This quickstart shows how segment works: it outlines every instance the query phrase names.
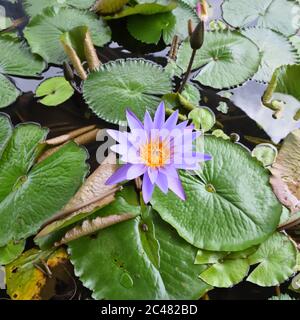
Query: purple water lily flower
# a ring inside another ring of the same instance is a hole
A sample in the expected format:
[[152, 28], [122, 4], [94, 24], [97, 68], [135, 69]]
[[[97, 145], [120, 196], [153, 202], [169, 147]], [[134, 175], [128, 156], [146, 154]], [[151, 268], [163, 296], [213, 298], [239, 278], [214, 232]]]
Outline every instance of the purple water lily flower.
[[194, 170], [199, 168], [199, 162], [203, 161], [210, 160], [210, 156], [194, 151], [194, 145], [193, 141], [202, 133], [198, 131], [194, 132], [194, 126], [188, 126], [188, 120], [177, 124], [178, 118], [178, 111], [175, 111], [165, 122], [165, 109], [163, 101], [158, 107], [153, 121], [147, 110], [144, 119], [144, 124], [128, 109], [126, 115], [131, 132], [122, 132], [114, 130], [107, 130], [108, 134], [119, 143], [111, 147], [111, 150], [119, 154], [124, 164], [107, 180], [106, 184], [115, 184], [125, 180], [131, 180], [143, 175], [142, 192], [145, 203], [150, 201], [155, 185], [164, 193], [167, 193], [169, 188], [180, 198], [185, 201], [185, 194], [178, 174], [176, 169]]

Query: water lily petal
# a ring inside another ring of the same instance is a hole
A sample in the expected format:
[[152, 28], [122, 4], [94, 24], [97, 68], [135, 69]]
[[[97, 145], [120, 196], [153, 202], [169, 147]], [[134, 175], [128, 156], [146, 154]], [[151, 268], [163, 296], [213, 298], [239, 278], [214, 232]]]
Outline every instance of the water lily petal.
[[128, 169], [127, 174], [127, 180], [131, 180], [136, 178], [144, 174], [147, 169], [147, 167], [143, 164], [134, 164]]
[[128, 133], [126, 132], [117, 131], [117, 130], [108, 129], [106, 132], [115, 140], [121, 144], [127, 144], [128, 140]]
[[126, 112], [126, 116], [128, 123], [129, 126], [131, 130], [138, 129], [144, 129], [144, 127], [142, 123], [137, 117], [131, 110], [127, 109]]
[[162, 192], [166, 194], [168, 191], [168, 180], [166, 175], [162, 173], [159, 173], [157, 177], [155, 184], [156, 182], [156, 184]]
[[148, 172], [149, 178], [152, 183], [155, 183], [158, 175], [158, 169], [156, 168], [148, 168]]
[[129, 164], [126, 164], [122, 166], [106, 181], [105, 185], [111, 185], [116, 184], [123, 181], [127, 180], [127, 175], [129, 168], [133, 165]]
[[164, 124], [165, 120], [165, 107], [164, 102], [161, 102], [159, 105], [157, 110], [155, 114], [154, 121], [154, 128], [157, 129], [161, 129]]
[[143, 177], [142, 191], [144, 202], [147, 203], [149, 202], [152, 196], [154, 188], [154, 184], [152, 184], [149, 177], [147, 172], [146, 172]]
[[183, 187], [179, 178], [174, 178], [170, 176], [168, 176], [168, 185], [169, 189], [173, 191], [180, 199], [185, 200], [186, 198], [186, 196]]
[[176, 126], [176, 124], [178, 120], [179, 111], [177, 109], [166, 121], [162, 127], [164, 129], [168, 129], [166, 130], [172, 131]]
[[147, 135], [150, 136], [150, 132], [153, 128], [153, 122], [151, 117], [148, 111], [145, 112], [144, 121], [144, 127], [145, 131], [149, 134]]

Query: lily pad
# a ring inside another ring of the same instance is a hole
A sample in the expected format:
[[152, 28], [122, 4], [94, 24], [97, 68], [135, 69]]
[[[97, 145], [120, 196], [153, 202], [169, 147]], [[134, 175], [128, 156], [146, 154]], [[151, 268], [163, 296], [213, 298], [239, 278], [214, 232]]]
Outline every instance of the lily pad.
[[8, 106], [15, 102], [21, 93], [7, 77], [1, 74], [0, 75], [0, 108], [3, 108]]
[[[263, 28], [250, 28], [242, 31], [242, 34], [255, 43], [258, 47], [262, 57], [259, 68], [258, 72], [254, 75], [253, 79], [259, 81], [263, 81], [267, 82], [270, 81], [272, 76], [275, 69], [283, 65], [291, 64], [295, 64], [299, 61], [299, 57], [295, 49], [288, 39], [280, 34], [271, 30]], [[281, 54], [273, 54], [276, 52]]]
[[112, 16], [105, 16], [104, 19], [108, 20], [113, 19], [117, 19], [122, 18], [133, 15], [156, 15], [154, 14], [169, 12], [176, 8], [176, 4], [175, 3], [171, 3], [167, 5], [163, 5], [155, 3], [146, 3], [142, 4], [138, 4], [132, 7], [131, 6], [127, 6], [121, 11]]
[[254, 0], [250, 1], [246, 0], [225, 0], [222, 6], [223, 12], [223, 17], [228, 24], [235, 27], [245, 27], [253, 24], [254, 22], [259, 27], [264, 27], [275, 30], [287, 36], [295, 34], [299, 27], [299, 23], [296, 15], [298, 10], [299, 6], [295, 1], [285, 0]]
[[33, 52], [38, 54], [42, 57], [49, 63], [60, 64], [67, 58], [62, 46], [60, 44], [60, 38], [62, 34], [71, 30], [76, 27], [83, 26], [87, 26], [90, 31], [94, 45], [98, 46], [102, 46], [111, 40], [111, 33], [110, 29], [101, 18], [99, 18], [94, 14], [87, 11], [83, 11], [71, 8], [46, 8], [42, 14], [35, 16], [24, 30], [24, 34]]
[[23, 240], [17, 243], [11, 242], [6, 245], [7, 246], [1, 247], [0, 248], [0, 265], [5, 265], [10, 263], [20, 256], [23, 251], [25, 247], [25, 241]]
[[[35, 233], [46, 219], [50, 217], [65, 205], [67, 201], [71, 198], [81, 184], [87, 172], [86, 157], [86, 152], [74, 143], [68, 143], [43, 161], [35, 165], [35, 161], [41, 150], [40, 143], [46, 138], [47, 130], [41, 128], [38, 125], [29, 123], [20, 125], [14, 129], [14, 131], [4, 149], [0, 161], [0, 246], [5, 246], [12, 240], [21, 240]], [[4, 126], [1, 130], [11, 130]]]
[[157, 14], [149, 16], [136, 15], [129, 18], [127, 25], [128, 30], [133, 37], [145, 43], [150, 44], [152, 43], [157, 44], [162, 36], [166, 43], [168, 43], [170, 36], [176, 23], [176, 17], [171, 13], [160, 13], [162, 14]]
[[[194, 70], [202, 67], [199, 74], [194, 78], [203, 84], [218, 89], [231, 87], [242, 83], [253, 76], [257, 72], [260, 61], [260, 56], [256, 45], [251, 41], [237, 32], [233, 31], [216, 31], [214, 32], [206, 32], [204, 43], [201, 49], [197, 51], [192, 69]], [[178, 53], [177, 63], [182, 70], [186, 70], [191, 56], [192, 52], [189, 42], [185, 41], [181, 46]]]
[[196, 129], [200, 129], [204, 132], [206, 132], [212, 129], [215, 124], [216, 120], [216, 119], [215, 115], [212, 110], [206, 107], [199, 107], [201, 108], [196, 108], [189, 113], [188, 118], [191, 119]]
[[260, 243], [273, 233], [279, 222], [282, 209], [280, 204], [274, 195], [269, 184], [269, 174], [249, 153], [245, 148], [226, 140], [210, 136], [204, 140], [205, 153], [212, 155], [213, 160], [206, 162], [198, 177], [185, 172], [180, 174], [187, 199], [183, 201], [172, 194], [165, 195], [156, 188], [151, 202], [154, 208], [164, 220], [171, 224], [185, 240], [197, 247], [208, 250], [217, 251], [239, 251]]
[[258, 145], [253, 149], [252, 154], [252, 156], [256, 158], [266, 167], [271, 166], [275, 161], [278, 154], [277, 148], [273, 145], [271, 144], [263, 143]]
[[110, 14], [120, 11], [120, 8], [121, 10], [123, 6], [129, 2], [129, 0], [97, 0], [95, 3], [94, 7], [93, 5], [93, 10], [103, 15]]
[[297, 250], [295, 244], [286, 236], [277, 232], [272, 235], [268, 240], [261, 244], [257, 251], [248, 258], [250, 265], [259, 264], [248, 277], [246, 280], [261, 286], [273, 286], [278, 285], [286, 280], [294, 273], [294, 269], [297, 263]]
[[64, 77], [54, 77], [46, 80], [41, 83], [37, 89], [35, 95], [36, 97], [41, 98], [38, 103], [48, 106], [56, 106], [68, 100], [72, 96], [74, 92], [73, 88], [68, 81], [66, 81]]
[[33, 0], [24, 0], [23, 5], [27, 14], [32, 17], [37, 15], [41, 13], [45, 8], [54, 7], [71, 7], [79, 9], [88, 9], [94, 4], [95, 0], [37, 0], [39, 1]]
[[153, 220], [156, 238], [159, 243], [160, 267], [157, 269], [151, 260], [148, 246], [143, 243], [142, 234], [148, 232], [147, 223], [139, 218], [116, 225], [99, 232], [96, 238], [92, 239], [88, 237], [80, 239], [69, 244], [69, 251], [71, 255], [71, 261], [74, 265], [76, 274], [80, 279], [93, 293], [94, 299], [194, 299], [198, 299], [211, 288], [198, 278], [198, 274], [206, 267], [192, 264], [196, 254], [196, 249], [179, 237], [175, 230], [161, 220], [156, 214]]
[[133, 59], [131, 60], [120, 60], [105, 64], [96, 72], [91, 73], [84, 84], [83, 92], [85, 100], [92, 110], [100, 117], [108, 122], [124, 124], [126, 120], [125, 115], [126, 108], [130, 108], [138, 117], [143, 118], [146, 109], [153, 113], [160, 101], [159, 95], [162, 95], [172, 91], [172, 85], [168, 74], [159, 66], [151, 62], [140, 59]]
[[15, 86], [5, 75], [24, 76], [35, 76], [43, 70], [45, 66], [44, 62], [37, 56], [32, 54], [29, 49], [24, 42], [21, 42], [17, 39], [13, 39], [6, 35], [0, 35], [0, 48], [1, 52], [0, 59], [0, 108], [6, 107], [13, 103], [17, 99], [20, 94], [20, 92]]

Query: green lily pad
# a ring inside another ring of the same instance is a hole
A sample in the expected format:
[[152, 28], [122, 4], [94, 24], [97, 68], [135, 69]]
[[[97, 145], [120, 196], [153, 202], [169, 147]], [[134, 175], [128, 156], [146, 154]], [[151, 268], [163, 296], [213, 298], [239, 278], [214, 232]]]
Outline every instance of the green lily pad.
[[249, 269], [249, 264], [246, 259], [239, 259], [229, 260], [225, 259], [224, 261], [216, 263], [209, 267], [203, 272], [199, 276], [202, 280], [211, 285], [215, 287], [224, 288], [228, 288], [240, 282], [247, 276]]
[[[35, 233], [40, 227], [44, 221], [61, 209], [72, 196], [81, 184], [87, 172], [87, 166], [85, 162], [87, 156], [85, 150], [79, 147], [73, 142], [66, 144], [56, 152], [44, 160], [35, 165], [35, 160], [41, 152], [40, 144], [46, 137], [48, 131], [35, 124], [22, 124], [15, 128], [10, 139], [6, 144], [0, 160], [0, 246], [5, 246], [12, 240], [21, 240]], [[4, 126], [0, 131], [5, 130], [11, 130]]]
[[274, 145], [266, 143], [263, 143], [258, 145], [253, 149], [252, 154], [252, 156], [256, 158], [266, 167], [271, 166], [274, 162], [275, 161], [278, 154], [277, 148]]
[[33, 0], [24, 0], [23, 5], [27, 14], [32, 17], [37, 15], [41, 13], [45, 8], [54, 7], [52, 6], [59, 7], [71, 7], [79, 9], [88, 9], [94, 4], [95, 0], [37, 0], [39, 1]]
[[24, 76], [34, 76], [40, 73], [44, 69], [45, 65], [43, 61], [37, 56], [32, 54], [29, 49], [24, 42], [20, 42], [18, 39], [14, 39], [6, 35], [0, 35], [0, 48], [1, 52], [0, 59], [0, 108], [6, 107], [10, 105], [17, 99], [20, 94], [20, 92], [15, 86], [5, 75]]
[[137, 15], [133, 16], [128, 19], [127, 26], [128, 30], [132, 36], [138, 40], [148, 44], [157, 44], [160, 40], [162, 35], [166, 41], [164, 42], [168, 43], [170, 36], [176, 23], [176, 18], [172, 13], [168, 12], [169, 13], [164, 13], [147, 16]]
[[296, 1], [284, 0], [254, 0], [250, 1], [246, 0], [225, 0], [222, 6], [223, 12], [223, 17], [228, 24], [235, 27], [245, 27], [255, 23], [259, 27], [264, 27], [275, 30], [287, 36], [295, 34], [299, 27], [299, 23], [297, 19], [297, 12], [300, 6], [294, 2]]
[[199, 107], [201, 108], [196, 108], [189, 113], [188, 118], [191, 119], [196, 129], [200, 129], [204, 132], [206, 132], [212, 129], [215, 124], [216, 120], [216, 119], [215, 115], [212, 110], [207, 107]]
[[116, 225], [99, 232], [96, 238], [92, 239], [88, 237], [80, 239], [69, 244], [69, 251], [71, 255], [71, 261], [74, 265], [76, 274], [86, 287], [92, 290], [94, 299], [194, 299], [198, 299], [211, 287], [202, 282], [197, 276], [206, 267], [192, 264], [196, 254], [196, 249], [187, 243], [177, 235], [175, 230], [165, 223], [155, 214], [153, 220], [156, 238], [159, 243], [160, 267], [156, 268], [150, 258], [148, 248], [143, 241], [142, 233], [148, 232], [147, 223], [139, 218]]
[[298, 53], [299, 56], [300, 54], [300, 37], [299, 35], [295, 35], [289, 38], [289, 39], [292, 44], [296, 49]]
[[0, 158], [2, 154], [2, 153], [12, 134], [13, 130], [10, 119], [6, 114], [2, 113], [0, 113], [0, 129], [1, 127], [0, 136]]
[[121, 10], [123, 6], [129, 2], [129, 0], [99, 0], [101, 1], [96, 1], [95, 4], [92, 9], [98, 13], [101, 14], [105, 15], [110, 14], [117, 12]]
[[111, 40], [111, 33], [110, 29], [101, 18], [99, 18], [94, 14], [90, 12], [69, 8], [46, 8], [42, 14], [35, 16], [24, 30], [24, 34], [33, 52], [38, 54], [42, 57], [49, 63], [60, 64], [67, 59], [66, 55], [60, 43], [60, 38], [62, 34], [71, 30], [76, 27], [82, 26], [86, 26], [89, 28], [94, 45], [98, 46], [102, 46]]
[[[272, 75], [275, 69], [283, 65], [294, 64], [299, 61], [299, 57], [295, 49], [288, 39], [280, 34], [271, 30], [263, 28], [250, 28], [242, 31], [242, 34], [255, 43], [258, 47], [262, 57], [258, 71], [254, 76], [253, 79], [259, 81], [263, 81], [267, 82], [271, 80]], [[280, 52], [280, 54], [273, 54], [276, 52]]]
[[132, 7], [131, 6], [127, 6], [121, 11], [111, 16], [105, 16], [104, 19], [108, 20], [112, 19], [116, 19], [123, 18], [128, 16], [137, 15], [156, 15], [154, 14], [169, 12], [176, 8], [176, 4], [175, 3], [171, 3], [167, 5], [163, 5], [155, 3], [145, 3], [143, 4], [138, 4]]
[[68, 100], [74, 93], [74, 89], [67, 80], [63, 77], [53, 77], [42, 82], [37, 89], [35, 93], [35, 96], [43, 99], [39, 99], [39, 103], [48, 106], [56, 106]]
[[286, 236], [277, 232], [272, 235], [268, 240], [261, 244], [257, 251], [248, 258], [250, 265], [259, 264], [248, 277], [246, 280], [261, 286], [274, 286], [278, 285], [286, 280], [294, 273], [294, 269], [297, 263], [297, 250], [295, 244]]
[[172, 91], [172, 85], [168, 74], [159, 66], [151, 62], [140, 59], [133, 59], [131, 60], [120, 60], [103, 65], [98, 71], [90, 74], [84, 84], [83, 93], [85, 100], [92, 110], [100, 117], [108, 122], [115, 123], [124, 124], [126, 120], [125, 115], [126, 108], [130, 108], [138, 117], [143, 118], [146, 109], [153, 113], [160, 101], [159, 95], [162, 95]]
[[0, 75], [0, 108], [3, 108], [8, 106], [15, 102], [18, 97], [19, 97], [20, 93], [20, 92], [8, 78], [1, 74]]
[[7, 246], [1, 247], [0, 248], [0, 265], [5, 265], [10, 263], [20, 256], [23, 251], [25, 247], [25, 243], [27, 243], [23, 240], [17, 243], [11, 242], [6, 245]]
[[199, 177], [193, 176], [186, 172], [180, 174], [183, 186], [187, 197], [185, 201], [181, 201], [178, 197], [171, 193], [165, 195], [156, 188], [151, 201], [154, 208], [164, 220], [171, 224], [185, 240], [197, 247], [208, 250], [217, 251], [239, 251], [260, 243], [273, 233], [279, 223], [282, 207], [274, 195], [269, 184], [269, 173], [254, 159], [244, 147], [216, 137], [210, 136], [204, 140], [205, 152], [212, 155], [213, 159], [205, 163], [203, 167], [203, 172], [199, 172]]
[[[260, 56], [257, 46], [251, 41], [237, 32], [233, 31], [227, 31], [219, 32], [206, 32], [204, 43], [201, 49], [197, 51], [192, 69], [194, 70], [203, 67], [195, 79], [205, 85], [218, 89], [231, 87], [242, 83], [253, 76], [257, 72], [260, 61]], [[186, 70], [191, 56], [192, 52], [189, 42], [185, 41], [180, 47], [177, 58], [177, 63], [182, 70]]]
[[201, 97], [199, 89], [194, 85], [190, 83], [189, 83], [185, 85], [184, 89], [181, 94], [181, 96], [192, 104], [192, 105], [197, 106], [199, 105], [199, 100], [200, 102]]

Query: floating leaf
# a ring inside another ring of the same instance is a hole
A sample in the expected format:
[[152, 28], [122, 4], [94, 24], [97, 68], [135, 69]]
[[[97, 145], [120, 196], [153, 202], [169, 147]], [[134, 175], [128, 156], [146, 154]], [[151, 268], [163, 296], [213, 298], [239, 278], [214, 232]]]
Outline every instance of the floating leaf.
[[199, 102], [201, 98], [200, 92], [198, 88], [194, 85], [189, 83], [184, 86], [184, 90], [182, 91], [181, 96], [192, 104], [192, 105], [197, 106], [199, 105]]
[[229, 108], [226, 102], [220, 101], [222, 102], [219, 102], [217, 109], [219, 111], [223, 113], [223, 114], [227, 114], [229, 109]]
[[[255, 74], [258, 68], [260, 62], [260, 58], [258, 50], [255, 44], [237, 32], [233, 31], [226, 31], [222, 32], [206, 32], [204, 43], [201, 49], [197, 51], [192, 69], [196, 69], [203, 67], [195, 79], [205, 85], [218, 89], [220, 89], [234, 86], [244, 82]], [[178, 53], [177, 63], [182, 70], [186, 70], [189, 62], [192, 51], [189, 42], [185, 41], [181, 46]]]
[[199, 299], [210, 287], [202, 282], [197, 276], [206, 267], [192, 264], [197, 250], [180, 238], [172, 228], [155, 215], [153, 221], [155, 228], [155, 234], [160, 246], [159, 250], [160, 256], [160, 265], [159, 270], [153, 265], [141, 234], [148, 231], [143, 224], [148, 224], [139, 218], [122, 223], [101, 231], [96, 238], [85, 237], [69, 244], [69, 249], [71, 256], [71, 260], [75, 267], [75, 272], [85, 286], [92, 290], [94, 299]]
[[264, 27], [275, 30], [287, 36], [295, 34], [299, 27], [299, 23], [296, 16], [298, 6], [294, 1], [286, 0], [254, 0], [250, 1], [246, 0], [225, 0], [222, 6], [223, 12], [223, 17], [228, 24], [235, 27], [243, 27], [251, 25], [255, 22], [258, 27]]
[[145, 43], [150, 44], [156, 44], [161, 40], [161, 35], [167, 44], [170, 38], [169, 34], [172, 33], [174, 27], [176, 23], [176, 17], [171, 13], [162, 13], [148, 16], [136, 15], [129, 18], [127, 25], [128, 30], [133, 37]]
[[224, 261], [216, 263], [209, 267], [199, 275], [200, 279], [211, 285], [215, 287], [226, 288], [232, 287], [234, 285], [239, 283], [245, 278], [248, 273], [249, 269], [249, 264], [246, 259], [235, 259], [231, 260], [226, 258]]
[[[296, 54], [295, 49], [288, 40], [287, 38], [278, 33], [268, 29], [262, 28], [250, 28], [242, 31], [242, 34], [252, 41], [257, 45], [262, 56], [258, 72], [254, 75], [253, 79], [255, 80], [269, 82], [275, 69], [283, 65], [298, 63], [300, 57]], [[274, 54], [274, 52], [280, 52], [280, 54]]]
[[25, 247], [25, 242], [24, 240], [17, 243], [11, 242], [6, 245], [7, 246], [1, 247], [0, 248], [0, 265], [5, 265], [10, 263], [20, 256], [23, 251]]
[[278, 154], [277, 148], [273, 145], [271, 144], [263, 143], [258, 145], [253, 149], [252, 154], [252, 156], [259, 160], [265, 167], [271, 166], [274, 162], [275, 161]]
[[204, 132], [206, 132], [212, 129], [215, 124], [216, 120], [215, 114], [212, 111], [212, 110], [206, 107], [199, 107], [201, 108], [196, 108], [190, 112], [188, 116], [192, 121], [195, 126], [196, 129], [200, 129]]
[[[70, 213], [68, 215], [50, 223], [41, 230], [36, 237], [35, 240], [40, 244], [44, 237], [49, 238], [50, 234], [66, 228], [67, 227], [77, 222], [82, 220], [92, 214], [95, 210], [105, 206], [115, 200], [114, 193], [115, 185], [105, 185], [106, 180], [114, 173], [118, 166], [114, 162], [115, 158], [115, 154], [111, 153], [94, 172], [89, 176], [85, 182], [73, 197], [63, 209], [61, 213], [68, 212]], [[78, 206], [88, 202], [92, 202], [90, 204], [79, 209], [75, 209], [79, 207]], [[104, 199], [99, 200], [102, 196]]]
[[300, 37], [299, 35], [295, 35], [291, 37], [290, 36], [289, 40], [296, 49], [298, 53], [299, 56], [300, 54]]
[[129, 2], [129, 0], [97, 0], [93, 7], [93, 10], [101, 14], [111, 14], [119, 11], [123, 6]]
[[248, 152], [245, 148], [231, 142], [211, 136], [204, 139], [205, 153], [212, 155], [213, 159], [205, 163], [203, 171], [199, 173], [200, 179], [185, 172], [180, 175], [186, 195], [186, 201], [182, 201], [172, 193], [165, 195], [156, 188], [151, 202], [155, 210], [159, 212], [162, 218], [173, 226], [184, 239], [195, 246], [203, 249], [217, 251], [239, 251], [260, 243], [273, 233], [277, 226], [281, 215], [281, 206], [274, 195], [269, 184], [269, 174]]
[[219, 129], [217, 129], [213, 131], [212, 134], [214, 136], [218, 138], [221, 138], [225, 140], [230, 140], [230, 137], [226, 134], [225, 134], [223, 130]]
[[163, 13], [171, 11], [176, 7], [176, 4], [172, 3], [171, 3], [167, 5], [163, 5], [155, 3], [148, 3], [144, 4], [138, 4], [132, 7], [128, 6], [126, 7], [121, 11], [112, 16], [107, 16], [103, 18], [107, 20], [113, 19], [117, 19], [129, 16], [136, 15], [149, 15], [151, 16], [159, 13]]
[[3, 108], [8, 106], [15, 102], [18, 97], [19, 97], [20, 93], [20, 92], [9, 79], [5, 76], [1, 74], [0, 75], [0, 108]]
[[122, 124], [126, 121], [125, 114], [126, 108], [130, 108], [138, 117], [142, 118], [146, 110], [154, 113], [160, 101], [159, 95], [162, 95], [171, 91], [172, 87], [168, 74], [159, 66], [151, 62], [139, 59], [133, 60], [119, 60], [115, 62], [108, 63], [104, 65], [96, 72], [91, 73], [85, 82], [83, 92], [85, 100], [92, 110], [101, 118], [109, 122]]
[[291, 297], [287, 294], [280, 294], [280, 296], [274, 296], [268, 299], [269, 300], [279, 300], [283, 301], [292, 300], [297, 300]]
[[[56, 268], [63, 264], [65, 264], [68, 258], [67, 254], [63, 248], [56, 251], [53, 250], [41, 251], [35, 249], [31, 249], [20, 256], [17, 260], [6, 266], [6, 270], [7, 292], [13, 300], [46, 300], [51, 298], [55, 293]], [[47, 276], [46, 272], [50, 270], [52, 277]]]
[[300, 156], [300, 129], [297, 129], [288, 135], [283, 144], [280, 150], [276, 161], [271, 168], [272, 176], [270, 179], [270, 182], [273, 188], [274, 192], [283, 205], [284, 205], [290, 209], [292, 213], [294, 213], [300, 210], [300, 180], [298, 172], [299, 172]]
[[0, 156], [1, 158], [2, 153], [12, 134], [13, 130], [11, 122], [9, 116], [3, 113], [0, 113], [0, 129], [1, 127], [0, 134]]
[[98, 19], [96, 15], [90, 12], [77, 10], [70, 8], [49, 8], [44, 10], [42, 14], [35, 16], [24, 30], [24, 34], [33, 52], [38, 54], [44, 58], [48, 63], [61, 64], [67, 58], [62, 46], [60, 44], [60, 38], [64, 33], [69, 31], [76, 27], [83, 26], [87, 26], [90, 31], [94, 45], [98, 46], [102, 46], [111, 40], [111, 32], [108, 26], [104, 23], [102, 19]]
[[23, 5], [27, 14], [32, 17], [37, 15], [41, 13], [45, 8], [54, 7], [52, 6], [59, 7], [71, 7], [79, 9], [88, 9], [92, 6], [95, 1], [96, 0], [37, 0], [39, 1], [33, 0], [24, 0]]
[[66, 81], [64, 77], [54, 77], [46, 80], [41, 83], [35, 92], [35, 96], [43, 99], [39, 99], [39, 103], [48, 106], [56, 106], [66, 101], [73, 95], [74, 91], [73, 87]]
[[[18, 240], [23, 239], [35, 233], [44, 221], [64, 206], [76, 191], [80, 185], [87, 171], [86, 158], [86, 152], [74, 143], [70, 142], [48, 158], [34, 166], [35, 161], [41, 150], [39, 145], [45, 138], [48, 130], [42, 129], [38, 125], [29, 123], [20, 125], [15, 129], [10, 139], [7, 143], [2, 154], [0, 161], [0, 246], [4, 246], [12, 240]], [[8, 129], [5, 126], [0, 131]]]
[[277, 232], [272, 235], [268, 240], [261, 244], [257, 251], [248, 258], [250, 265], [259, 264], [248, 277], [246, 280], [261, 286], [273, 286], [278, 285], [288, 279], [294, 272], [297, 261], [297, 250], [295, 244], [290, 241], [288, 237]]
[[4, 74], [8, 75], [21, 76], [34, 76], [41, 72], [44, 69], [45, 65], [39, 57], [32, 55], [25, 43], [20, 42], [16, 39], [12, 39], [6, 35], [0, 35], [0, 49], [1, 53], [0, 58], [0, 108], [6, 107], [13, 103], [17, 98], [20, 94], [20, 92], [9, 79], [4, 76]]

